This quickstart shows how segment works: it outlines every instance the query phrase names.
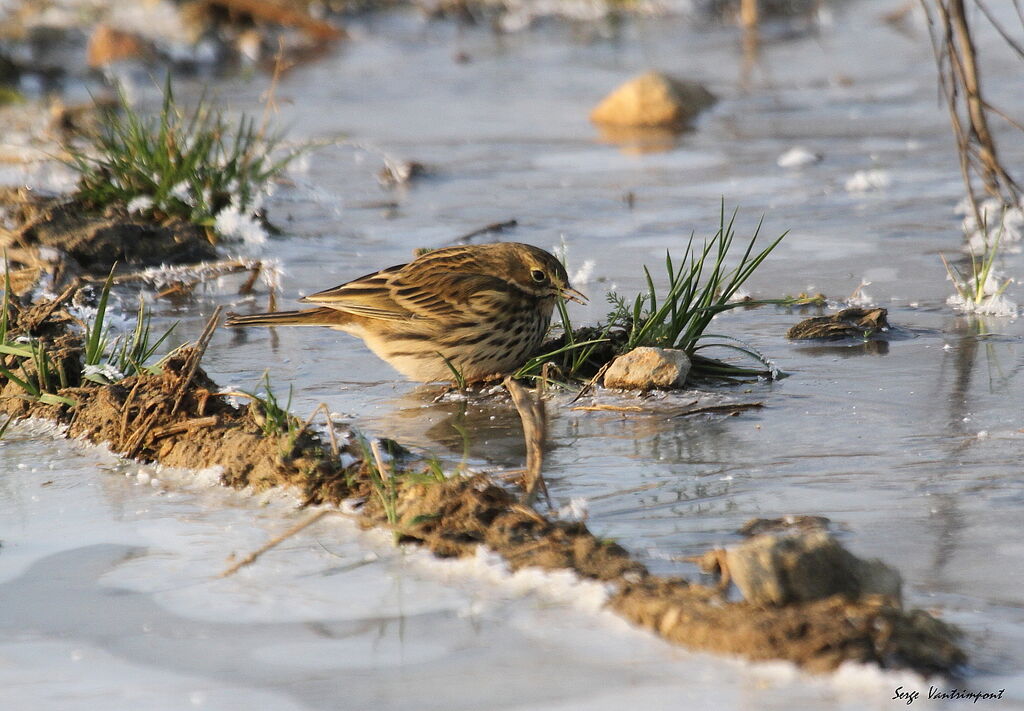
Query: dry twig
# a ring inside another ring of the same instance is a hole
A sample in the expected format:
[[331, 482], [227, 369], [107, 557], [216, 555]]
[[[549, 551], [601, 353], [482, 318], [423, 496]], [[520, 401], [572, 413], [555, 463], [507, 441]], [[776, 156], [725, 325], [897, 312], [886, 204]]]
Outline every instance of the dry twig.
[[188, 358], [187, 365], [179, 383], [173, 405], [169, 414], [174, 415], [177, 411], [192, 379], [196, 372], [219, 322], [222, 306], [217, 306], [199, 338], [196, 342]]
[[[988, 124], [987, 111], [993, 109], [983, 97], [981, 75], [976, 48], [967, 16], [964, 0], [920, 0], [927, 17], [930, 36], [939, 73], [939, 85], [946, 102], [958, 150], [961, 171], [971, 208], [978, 226], [987, 224], [980, 212], [974, 192], [974, 177], [980, 178], [986, 192], [1008, 204], [1016, 204], [1020, 198], [1019, 187], [1000, 161], [995, 141]], [[998, 24], [983, 3], [976, 0], [976, 4], [1014, 50], [1019, 52], [1019, 48]], [[1001, 111], [993, 111], [999, 115], [1006, 117]]]
[[513, 218], [507, 221], [492, 223], [464, 234], [456, 238], [452, 243], [459, 244], [466, 243], [479, 236], [496, 232], [501, 232], [506, 229], [515, 227], [519, 224], [517, 220]]
[[328, 514], [337, 513], [328, 509], [324, 509], [317, 512], [296, 524], [287, 530], [267, 541], [264, 545], [232, 564], [218, 575], [219, 578], [225, 578], [235, 573], [240, 569], [253, 563], [264, 553], [270, 550], [289, 538], [297, 534], [306, 528], [315, 523]]
[[546, 437], [546, 413], [543, 400], [510, 377], [505, 377], [504, 384], [509, 393], [522, 421], [527, 452], [526, 470], [524, 477], [524, 487], [527, 501], [532, 500], [537, 490], [541, 491], [550, 506], [551, 502], [547, 487], [542, 475], [543, 457], [543, 448]]

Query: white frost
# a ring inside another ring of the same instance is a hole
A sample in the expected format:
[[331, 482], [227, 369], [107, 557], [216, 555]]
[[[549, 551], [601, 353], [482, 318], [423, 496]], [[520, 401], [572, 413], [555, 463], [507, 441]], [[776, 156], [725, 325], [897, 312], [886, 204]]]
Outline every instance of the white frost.
[[561, 507], [558, 511], [558, 517], [564, 520], [573, 521], [585, 521], [589, 513], [589, 507], [587, 499], [583, 497], [572, 497], [568, 505]]
[[1024, 240], [1024, 209], [1019, 205], [1005, 205], [1000, 199], [994, 198], [987, 199], [978, 205], [981, 223], [970, 208], [966, 198], [956, 206], [955, 211], [966, 215], [962, 222], [962, 228], [967, 238], [966, 251], [972, 254], [979, 255], [985, 253], [998, 236], [999, 245], [1016, 245]]
[[250, 211], [241, 209], [237, 195], [228, 206], [224, 208], [216, 215], [214, 227], [218, 233], [224, 237], [239, 239], [249, 244], [255, 245], [264, 243], [267, 238], [267, 234], [263, 227]]
[[963, 297], [959, 294], [955, 294], [946, 299], [948, 304], [966, 313], [1008, 317], [1014, 317], [1019, 313], [1017, 304], [1001, 295], [990, 295], [977, 302]]
[[581, 266], [570, 278], [570, 283], [576, 286], [581, 286], [587, 284], [592, 276], [596, 264], [594, 260], [585, 260]]
[[196, 204], [195, 196], [193, 195], [190, 184], [185, 179], [173, 187], [170, 192], [170, 197], [175, 198], [185, 204], [192, 206]]
[[784, 168], [796, 168], [814, 164], [822, 160], [822, 154], [812, 151], [802, 146], [795, 146], [779, 156], [777, 160], [777, 166]]
[[84, 376], [98, 376], [110, 382], [115, 382], [121, 380], [126, 376], [110, 363], [106, 363], [101, 365], [85, 365], [82, 372]]
[[147, 195], [141, 195], [133, 198], [127, 205], [127, 211], [131, 214], [140, 214], [145, 212], [152, 208], [154, 203], [153, 198]]
[[845, 182], [845, 188], [847, 192], [858, 193], [882, 190], [890, 186], [892, 182], [891, 177], [887, 171], [876, 169], [858, 171]]

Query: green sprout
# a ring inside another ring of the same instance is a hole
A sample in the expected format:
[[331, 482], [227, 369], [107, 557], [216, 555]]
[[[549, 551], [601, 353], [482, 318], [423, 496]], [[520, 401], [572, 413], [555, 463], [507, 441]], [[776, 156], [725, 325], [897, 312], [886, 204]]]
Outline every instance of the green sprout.
[[[978, 311], [986, 302], [991, 303], [997, 300], [1012, 282], [1009, 278], [1000, 281], [995, 277], [994, 266], [1004, 229], [1002, 222], [993, 240], [988, 239], [988, 228], [982, 224], [985, 231], [985, 246], [980, 258], [971, 250], [970, 255], [971, 268], [969, 276], [962, 272], [954, 265], [949, 262], [944, 255], [940, 256], [961, 302], [971, 310]], [[989, 282], [996, 281], [994, 288]]]
[[[667, 252], [665, 262], [668, 289], [659, 289], [649, 269], [643, 268], [647, 289], [629, 300], [613, 291], [607, 295], [612, 308], [604, 327], [573, 330], [564, 302], [559, 305], [563, 334], [560, 340], [548, 343], [549, 349], [532, 358], [515, 373], [516, 378], [538, 378], [545, 364], [554, 364], [568, 380], [575, 381], [592, 376], [616, 356], [643, 345], [684, 350], [693, 362], [693, 375], [697, 377], [724, 378], [773, 376], [767, 357], [732, 337], [706, 332], [714, 316], [731, 309], [793, 300], [777, 300], [765, 302], [733, 300], [734, 295], [786, 235], [782, 234], [759, 251], [754, 251], [762, 225], [758, 226], [736, 265], [730, 268], [727, 263], [735, 237], [735, 210], [727, 221], [723, 201], [718, 230], [710, 240], [699, 247], [691, 234], [681, 259], [677, 261]], [[713, 347], [735, 350], [761, 363], [766, 368], [745, 368], [701, 355], [697, 351]]]
[[104, 112], [101, 128], [87, 151], [74, 146], [67, 147], [71, 157], [68, 164], [80, 174], [75, 197], [88, 206], [98, 209], [111, 205], [134, 205], [139, 212], [149, 212], [154, 218], [177, 217], [207, 228], [214, 228], [218, 213], [232, 204], [239, 211], [252, 212], [265, 185], [281, 173], [298, 152], [293, 151], [275, 160], [270, 155], [281, 142], [280, 135], [265, 136], [263, 129], [257, 129], [255, 119], [244, 115], [234, 127], [202, 97], [191, 113], [186, 114], [177, 106], [169, 76], [164, 86], [161, 111], [154, 117], [145, 117], [132, 108], [123, 91], [119, 89], [117, 109]]

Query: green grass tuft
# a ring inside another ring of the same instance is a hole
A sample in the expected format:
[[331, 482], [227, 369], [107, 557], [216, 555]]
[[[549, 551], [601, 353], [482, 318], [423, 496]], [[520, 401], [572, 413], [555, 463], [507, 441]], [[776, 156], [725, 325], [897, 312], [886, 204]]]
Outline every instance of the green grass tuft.
[[112, 205], [137, 205], [138, 210], [155, 218], [176, 217], [210, 228], [214, 227], [218, 213], [232, 205], [239, 212], [252, 212], [265, 185], [282, 171], [298, 153], [293, 151], [275, 160], [270, 155], [280, 143], [280, 135], [265, 135], [253, 118], [244, 115], [233, 126], [203, 98], [192, 112], [187, 114], [177, 105], [169, 77], [164, 87], [162, 107], [157, 116], [147, 117], [134, 110], [122, 91], [118, 90], [118, 108], [104, 112], [101, 128], [87, 150], [66, 146], [71, 158], [69, 163], [80, 175], [75, 197], [88, 206], [99, 209]]
[[1004, 220], [1000, 220], [1000, 227], [994, 238], [990, 239], [987, 226], [983, 222], [982, 227], [985, 232], [985, 246], [981, 256], [976, 256], [974, 252], [970, 251], [970, 274], [963, 273], [953, 264], [946, 260], [944, 254], [940, 256], [957, 293], [964, 306], [978, 310], [988, 301], [996, 302], [1013, 280], [1008, 278], [1001, 281], [997, 279], [993, 269], [1004, 230]]
[[[604, 326], [573, 329], [564, 303], [559, 305], [562, 322], [562, 338], [547, 344], [547, 350], [531, 359], [514, 376], [518, 378], [539, 378], [544, 367], [554, 365], [568, 382], [591, 377], [616, 356], [642, 346], [681, 349], [693, 360], [692, 376], [722, 379], [776, 376], [766, 357], [753, 348], [730, 337], [708, 333], [707, 329], [715, 315], [734, 308], [759, 305], [763, 302], [732, 300], [736, 293], [786, 235], [782, 234], [758, 252], [754, 250], [762, 228], [760, 223], [734, 267], [727, 266], [735, 237], [735, 211], [727, 220], [723, 201], [718, 229], [714, 236], [702, 245], [696, 245], [692, 234], [678, 262], [667, 252], [665, 263], [667, 287], [659, 289], [649, 269], [644, 268], [647, 289], [630, 300], [612, 291], [608, 296], [612, 309]], [[761, 367], [745, 368], [701, 355], [698, 351], [714, 347], [732, 350], [756, 361]]]
[[[5, 254], [4, 291], [0, 321], [0, 374], [23, 390], [26, 398], [53, 405], [64, 405], [72, 407], [76, 405], [75, 400], [56, 394], [60, 389], [68, 387], [69, 383], [63, 362], [52, 357], [45, 344], [27, 338], [14, 341], [9, 340], [9, 310], [11, 306], [11, 287], [9, 265]], [[22, 360], [16, 361], [20, 376], [7, 367], [6, 359], [1, 356], [14, 356]]]
[[146, 365], [148, 361], [169, 337], [177, 324], [173, 324], [157, 338], [153, 338], [151, 323], [152, 315], [141, 296], [136, 314], [136, 320], [132, 332], [111, 340], [106, 322], [107, 309], [114, 273], [113, 267], [104, 284], [97, 302], [97, 313], [92, 322], [86, 325], [83, 359], [83, 379], [100, 384], [108, 384], [130, 376], [160, 373], [160, 364]]
[[290, 451], [303, 427], [302, 422], [290, 412], [293, 395], [293, 387], [289, 387], [288, 399], [286, 404], [282, 407], [278, 398], [271, 386], [269, 371], [265, 371], [262, 378], [263, 389], [265, 394], [263, 396], [241, 391], [251, 399], [258, 409], [259, 424], [265, 436], [285, 436], [287, 441], [291, 445], [285, 448]]

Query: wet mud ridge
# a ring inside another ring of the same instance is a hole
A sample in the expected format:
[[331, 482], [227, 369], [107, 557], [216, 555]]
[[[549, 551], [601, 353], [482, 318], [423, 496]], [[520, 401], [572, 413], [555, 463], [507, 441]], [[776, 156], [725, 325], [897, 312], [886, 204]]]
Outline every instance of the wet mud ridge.
[[123, 205], [96, 211], [72, 198], [41, 196], [24, 189], [2, 188], [0, 192], [0, 206], [4, 206], [17, 227], [10, 230], [0, 229], [0, 242], [7, 251], [11, 260], [19, 264], [59, 268], [59, 276], [106, 275], [111, 264], [118, 263], [126, 267], [147, 267], [168, 264], [192, 264], [218, 257], [218, 253], [206, 230], [182, 219], [170, 218], [160, 222], [130, 214]]
[[[610, 608], [630, 621], [684, 647], [740, 656], [752, 660], [787, 659], [809, 670], [828, 671], [849, 660], [930, 672], [949, 672], [965, 661], [955, 629], [920, 610], [903, 610], [899, 598], [899, 575], [876, 561], [859, 561], [821, 530], [758, 533], [736, 549], [710, 552], [706, 562], [723, 576], [721, 584], [712, 586], [653, 575], [618, 544], [595, 537], [583, 523], [552, 519], [523, 502], [517, 492], [483, 475], [448, 477], [395, 446], [366, 445], [356, 433], [339, 431], [332, 424], [319, 432], [267, 399], [253, 397], [238, 405], [240, 393], [222, 394], [199, 365], [216, 325], [216, 314], [199, 340], [166, 356], [157, 372], [145, 371], [107, 384], [82, 377], [87, 341], [66, 307], [76, 296], [70, 287], [56, 299], [22, 304], [10, 294], [2, 325], [6, 343], [33, 343], [28, 355], [18, 346], [4, 346], [0, 411], [12, 417], [41, 417], [67, 425], [67, 435], [105, 444], [130, 459], [195, 469], [220, 466], [223, 485], [258, 490], [287, 485], [300, 491], [307, 505], [357, 500], [361, 525], [391, 529], [399, 543], [422, 545], [441, 557], [470, 556], [482, 544], [502, 556], [512, 570], [533, 566], [546, 570], [571, 570], [583, 578], [608, 584]], [[747, 599], [736, 603], [726, 594], [731, 578]]]

